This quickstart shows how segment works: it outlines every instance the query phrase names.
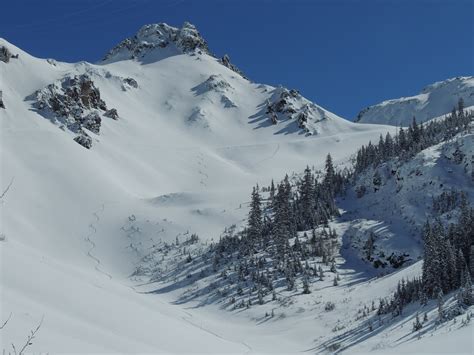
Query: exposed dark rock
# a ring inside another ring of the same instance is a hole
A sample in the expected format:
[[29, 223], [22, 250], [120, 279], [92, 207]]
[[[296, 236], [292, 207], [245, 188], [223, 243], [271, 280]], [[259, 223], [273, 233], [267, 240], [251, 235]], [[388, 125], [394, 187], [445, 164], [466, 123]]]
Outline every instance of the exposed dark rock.
[[196, 49], [199, 49], [205, 53], [209, 53], [208, 46], [206, 42], [203, 38], [198, 31], [195, 26], [188, 22], [185, 22], [182, 27], [178, 32], [175, 40], [178, 47], [184, 52], [192, 52]]
[[229, 55], [225, 54], [219, 61], [220, 63], [228, 68], [242, 76], [243, 78], [247, 79], [247, 78], [241, 70], [233, 64], [231, 63]]
[[103, 60], [119, 60], [140, 58], [157, 48], [165, 48], [173, 44], [177, 49], [183, 53], [194, 53], [195, 50], [209, 54], [209, 52], [207, 44], [194, 25], [185, 22], [180, 29], [168, 25], [164, 23], [144, 25], [135, 36], [125, 39], [107, 53]]
[[0, 61], [7, 63], [9, 62], [12, 55], [8, 48], [4, 46], [1, 46], [0, 49]]
[[107, 117], [111, 118], [115, 120], [119, 120], [117, 119], [119, 118], [117, 110], [115, 108], [111, 108], [113, 109], [107, 110], [104, 114], [104, 116]]
[[5, 108], [5, 106], [3, 100], [3, 95], [1, 90], [0, 92], [0, 108], [6, 109]]
[[86, 148], [89, 149], [92, 147], [92, 140], [85, 132], [81, 132], [79, 135], [74, 138], [74, 141]]
[[273, 95], [266, 101], [266, 114], [273, 124], [278, 124], [278, 122], [292, 120], [296, 122], [299, 128], [304, 130], [308, 134], [318, 133], [313, 124], [326, 119], [324, 110], [318, 107], [303, 97], [301, 95], [297, 90], [293, 89], [289, 90], [283, 87], [279, 87], [273, 90]]
[[308, 114], [305, 112], [301, 112], [298, 116], [298, 124], [300, 128], [305, 128], [305, 125], [308, 120]]
[[35, 93], [36, 102], [35, 106], [42, 115], [50, 119], [54, 122], [58, 121], [69, 130], [80, 134], [75, 140], [79, 143], [87, 148], [93, 142], [81, 136], [85, 134], [82, 129], [86, 129], [96, 134], [100, 134], [101, 120], [100, 111], [105, 111], [105, 116], [115, 119], [119, 117], [116, 109], [107, 110], [107, 106], [101, 98], [99, 90], [91, 79], [86, 73], [78, 76], [68, 76], [54, 83]]
[[122, 80], [124, 81], [123, 82], [128, 85], [134, 88], [138, 88], [138, 84], [136, 80], [132, 78], [126, 78]]
[[238, 106], [230, 99], [227, 96], [223, 95], [221, 97], [221, 101], [224, 105], [224, 107], [229, 108], [234, 108]]
[[91, 112], [85, 116], [78, 119], [78, 122], [82, 127], [87, 129], [96, 134], [99, 134], [100, 130], [101, 122], [101, 118], [97, 112]]
[[203, 84], [204, 88], [208, 90], [214, 90], [220, 92], [224, 92], [228, 90], [229, 89], [233, 89], [233, 87], [220, 75], [210, 75], [210, 76]]
[[84, 74], [79, 76], [67, 77], [58, 82], [49, 85], [36, 93], [36, 97], [37, 101], [36, 105], [38, 109], [50, 109], [55, 115], [65, 117], [72, 117], [76, 119], [80, 119], [85, 110], [94, 109], [107, 110], [106, 104], [100, 97], [100, 92], [88, 75]]

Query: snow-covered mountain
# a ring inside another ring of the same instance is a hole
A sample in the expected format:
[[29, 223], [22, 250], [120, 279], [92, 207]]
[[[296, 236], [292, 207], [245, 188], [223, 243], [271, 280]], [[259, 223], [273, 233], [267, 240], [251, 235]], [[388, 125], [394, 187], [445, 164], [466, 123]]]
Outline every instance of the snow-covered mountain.
[[474, 106], [474, 77], [469, 76], [465, 77], [457, 77], [434, 83], [426, 87], [417, 95], [384, 101], [376, 105], [370, 106], [362, 110], [357, 116], [355, 122], [365, 123], [386, 124], [398, 126], [408, 126], [415, 116], [418, 122], [423, 122], [428, 120], [451, 112], [453, 107], [457, 107], [460, 99], [463, 99], [465, 107]]
[[[294, 297], [277, 310], [277, 317], [267, 321], [262, 316], [274, 306], [230, 315], [214, 303], [192, 308], [197, 303], [177, 304], [176, 294], [184, 290], [178, 287], [159, 293], [153, 281], [141, 285], [137, 276], [130, 277], [137, 269], [155, 266], [160, 260], [142, 261], [155, 246], [185, 241], [195, 232], [205, 247], [231, 225], [243, 226], [248, 213], [249, 193], [256, 182], [265, 187], [274, 178], [301, 171], [308, 165], [320, 171], [329, 152], [337, 166], [346, 167], [358, 147], [397, 129], [392, 126], [352, 123], [307, 100], [298, 91], [250, 82], [226, 55], [219, 59], [212, 55], [207, 43], [193, 25], [186, 23], [180, 29], [163, 24], [147, 25], [109, 51], [99, 63], [67, 63], [34, 57], [4, 39], [0, 39], [0, 119], [1, 203], [0, 249], [1, 295], [0, 324], [11, 316], [6, 326], [0, 330], [0, 349], [11, 350], [10, 344], [23, 344], [30, 330], [44, 320], [30, 350], [38, 352], [236, 352], [295, 352], [312, 349], [316, 352], [337, 350], [332, 343], [325, 349], [319, 348], [350, 324], [339, 324], [345, 308], [332, 312], [323, 309], [328, 297], [332, 297], [354, 310], [373, 297], [389, 297], [399, 279], [420, 273], [420, 263], [372, 283], [351, 259], [337, 258], [341, 272], [341, 286], [302, 297], [292, 306]], [[362, 351], [399, 345], [406, 329], [397, 329], [389, 340], [375, 337], [357, 345]], [[184, 251], [178, 248], [168, 252], [179, 260]], [[345, 224], [334, 221], [334, 227], [342, 234]], [[440, 328], [436, 334], [448, 333], [446, 328]]]

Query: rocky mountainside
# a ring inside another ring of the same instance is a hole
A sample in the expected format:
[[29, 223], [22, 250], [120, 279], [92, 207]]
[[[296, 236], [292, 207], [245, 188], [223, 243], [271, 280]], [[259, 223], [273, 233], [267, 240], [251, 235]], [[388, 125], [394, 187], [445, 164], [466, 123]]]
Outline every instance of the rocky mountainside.
[[464, 101], [465, 107], [474, 105], [474, 77], [468, 76], [466, 77], [457, 77], [434, 83], [426, 87], [417, 95], [384, 101], [376, 105], [370, 106], [362, 110], [356, 117], [355, 122], [365, 123], [388, 124], [398, 126], [408, 126], [415, 116], [418, 122], [423, 122], [428, 120], [451, 112], [452, 108], [457, 106], [460, 99]]

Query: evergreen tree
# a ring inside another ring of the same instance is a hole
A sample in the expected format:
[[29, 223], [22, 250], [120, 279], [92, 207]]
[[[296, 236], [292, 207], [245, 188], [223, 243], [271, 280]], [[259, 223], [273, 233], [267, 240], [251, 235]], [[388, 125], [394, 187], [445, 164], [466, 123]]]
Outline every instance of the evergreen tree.
[[270, 203], [273, 205], [274, 200], [275, 196], [275, 187], [273, 179], [272, 178], [271, 183], [269, 196], [270, 198]]
[[304, 230], [306, 230], [314, 227], [315, 223], [315, 198], [314, 177], [309, 167], [307, 166], [304, 172], [303, 178], [301, 182], [300, 189], [300, 198], [301, 208], [302, 222], [304, 224], [300, 227]]
[[324, 183], [323, 183], [325, 188], [332, 193], [334, 191], [335, 173], [335, 172], [331, 155], [328, 153], [325, 164], [325, 172]]
[[458, 115], [459, 117], [463, 117], [464, 115], [464, 101], [462, 97], [460, 99], [459, 97], [458, 104]]
[[252, 243], [256, 243], [260, 240], [262, 236], [263, 224], [261, 204], [261, 199], [259, 191], [258, 185], [253, 188], [251, 197], [250, 208], [248, 218], [248, 236]]

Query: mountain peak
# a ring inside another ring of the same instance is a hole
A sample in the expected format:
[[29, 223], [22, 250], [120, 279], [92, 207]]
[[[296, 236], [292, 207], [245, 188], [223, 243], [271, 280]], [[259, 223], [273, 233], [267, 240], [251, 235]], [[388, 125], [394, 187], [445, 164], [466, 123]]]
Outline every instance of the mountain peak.
[[127, 38], [109, 51], [104, 57], [103, 62], [113, 62], [122, 60], [143, 58], [148, 54], [158, 49], [168, 49], [180, 53], [191, 53], [198, 50], [209, 54], [207, 43], [194, 25], [185, 21], [181, 28], [177, 28], [164, 23], [150, 24], [142, 26], [138, 32], [132, 37]]

